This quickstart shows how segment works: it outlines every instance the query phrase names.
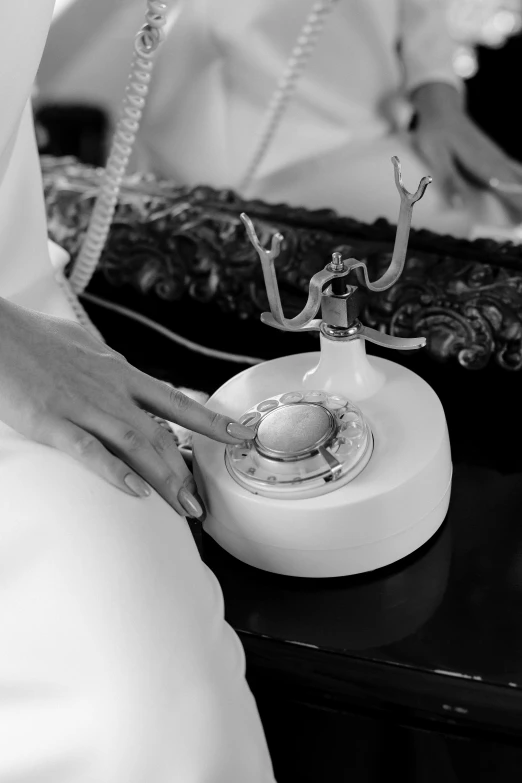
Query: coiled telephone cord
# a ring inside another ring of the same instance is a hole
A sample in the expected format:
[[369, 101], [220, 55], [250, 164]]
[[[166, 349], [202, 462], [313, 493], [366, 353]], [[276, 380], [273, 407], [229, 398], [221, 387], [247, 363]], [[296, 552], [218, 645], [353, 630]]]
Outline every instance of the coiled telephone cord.
[[69, 280], [72, 289], [77, 295], [84, 291], [94, 273], [107, 239], [119, 197], [122, 182], [125, 175], [139, 128], [149, 88], [156, 52], [164, 36], [163, 29], [167, 21], [167, 4], [158, 0], [147, 0], [146, 22], [135, 38], [133, 59], [119, 119], [103, 176], [100, 192], [96, 200], [84, 241], [73, 267]]

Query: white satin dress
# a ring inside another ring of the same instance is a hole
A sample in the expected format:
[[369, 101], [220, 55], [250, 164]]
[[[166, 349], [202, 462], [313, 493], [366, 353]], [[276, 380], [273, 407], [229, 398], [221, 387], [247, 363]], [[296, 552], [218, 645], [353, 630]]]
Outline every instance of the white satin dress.
[[[215, 577], [201, 561], [187, 525], [156, 493], [144, 500], [128, 497], [58, 451], [30, 441], [0, 423], [0, 783], [274, 783], [272, 767], [256, 705], [244, 679], [245, 659], [240, 641], [224, 619], [222, 593]], [[53, 0], [0, 0], [0, 99], [0, 295], [40, 311], [67, 318], [74, 317], [55, 279], [48, 249], [41, 181], [28, 101], [52, 14]]]
[[[412, 113], [405, 96], [424, 83], [443, 82], [461, 86], [452, 67], [453, 44], [445, 21], [446, 0], [338, 0], [329, 15], [269, 150], [245, 196], [313, 208], [332, 207], [344, 215], [371, 222], [381, 216], [396, 222], [399, 205], [390, 158], [396, 154], [401, 160], [406, 187], [414, 191], [422, 177], [431, 173], [436, 178], [414, 210], [413, 225], [459, 236], [471, 236], [480, 225], [509, 226], [509, 217], [493, 195], [472, 191], [464, 208], [456, 209], [446, 201], [437, 185], [436, 174], [419, 158], [405, 129]], [[166, 0], [172, 11], [167, 36], [158, 55], [135, 165], [183, 184], [238, 188], [249, 163], [272, 96], [314, 0]], [[69, 5], [53, 26], [38, 78], [43, 100], [86, 101], [103, 107], [113, 116], [117, 115], [132, 51], [132, 37], [142, 24], [146, 0], [69, 0]]]

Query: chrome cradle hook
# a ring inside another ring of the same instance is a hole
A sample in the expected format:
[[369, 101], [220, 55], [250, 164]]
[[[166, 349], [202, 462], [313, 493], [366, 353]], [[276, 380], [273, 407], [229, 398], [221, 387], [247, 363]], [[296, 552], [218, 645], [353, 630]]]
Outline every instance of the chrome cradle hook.
[[263, 323], [285, 330], [294, 331], [307, 331], [319, 329], [321, 319], [313, 320], [320, 307], [324, 286], [333, 279], [347, 276], [351, 269], [344, 269], [340, 272], [330, 271], [329, 265], [312, 277], [309, 284], [309, 293], [307, 303], [300, 314], [291, 319], [285, 318], [280, 297], [276, 275], [274, 261], [278, 257], [283, 237], [280, 233], [276, 233], [272, 238], [270, 251], [263, 248], [256, 233], [252, 222], [246, 214], [242, 213], [240, 217], [244, 224], [251, 242], [258, 253], [261, 263], [271, 313], [262, 313], [261, 318]]
[[403, 271], [407, 249], [413, 209], [414, 204], [422, 198], [428, 186], [432, 182], [432, 178], [428, 176], [422, 178], [416, 192], [412, 194], [405, 187], [403, 183], [400, 160], [395, 156], [391, 159], [394, 166], [395, 182], [401, 201], [395, 241], [392, 259], [389, 267], [379, 280], [373, 284], [369, 280], [367, 268], [365, 263], [349, 259], [350, 270], [358, 268], [362, 269], [366, 287], [373, 292], [382, 292], [391, 287], [400, 277]]
[[[392, 260], [386, 272], [374, 283], [370, 282], [365, 262], [352, 258], [342, 260], [339, 253], [333, 253], [332, 262], [310, 279], [308, 299], [301, 313], [291, 319], [285, 318], [280, 297], [274, 263], [280, 252], [283, 236], [279, 233], [273, 234], [270, 250], [265, 249], [261, 244], [251, 220], [245, 213], [240, 214], [249, 238], [259, 255], [271, 313], [261, 314], [261, 322], [282, 330], [298, 332], [316, 330], [324, 331], [325, 319], [315, 317], [323, 304], [323, 316], [333, 311], [328, 302], [335, 299], [347, 301], [356, 288], [348, 286], [345, 296], [333, 295], [331, 288], [325, 291], [327, 284], [338, 278], [343, 278], [356, 269], [362, 269], [364, 283], [369, 290], [379, 292], [387, 290], [400, 278], [404, 267], [412, 216], [413, 206], [424, 194], [432, 180], [430, 176], [422, 179], [416, 192], [412, 194], [404, 187], [400, 163], [397, 157], [392, 157], [395, 173], [395, 181], [401, 202]], [[355, 321], [348, 330], [345, 323], [339, 325], [345, 333], [336, 335], [342, 339], [363, 338], [384, 346], [404, 350], [424, 347], [426, 338], [409, 339], [393, 337], [362, 325], [359, 321]]]

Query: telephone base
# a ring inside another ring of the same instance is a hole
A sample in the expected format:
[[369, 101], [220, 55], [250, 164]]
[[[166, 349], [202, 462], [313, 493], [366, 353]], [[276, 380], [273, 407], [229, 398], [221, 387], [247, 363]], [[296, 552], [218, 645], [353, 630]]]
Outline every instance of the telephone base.
[[[318, 497], [283, 499], [254, 494], [238, 484], [226, 469], [224, 446], [199, 434], [194, 437], [194, 475], [207, 508], [205, 531], [229, 553], [248, 564], [275, 573], [301, 577], [335, 577], [371, 571], [398, 561], [424, 545], [444, 521], [450, 500], [452, 469], [448, 432], [442, 404], [429, 385], [413, 372], [393, 362], [377, 357], [367, 358], [384, 380], [376, 392], [356, 403], [370, 424], [374, 440], [373, 454], [365, 469], [349, 483]], [[209, 407], [237, 419], [253, 405], [276, 394], [299, 388], [305, 375], [316, 365], [319, 353], [308, 353], [283, 357], [246, 370], [223, 385], [209, 400]]]
[[312, 549], [297, 550], [262, 544], [231, 531], [211, 517], [207, 517], [204, 530], [224, 549], [230, 554], [248, 565], [277, 574], [292, 576], [314, 578], [330, 578], [357, 574], [377, 570], [404, 558], [424, 545], [437, 531], [446, 517], [450, 499], [451, 485], [438, 505], [422, 519], [409, 528], [384, 539], [357, 547], [330, 550]]

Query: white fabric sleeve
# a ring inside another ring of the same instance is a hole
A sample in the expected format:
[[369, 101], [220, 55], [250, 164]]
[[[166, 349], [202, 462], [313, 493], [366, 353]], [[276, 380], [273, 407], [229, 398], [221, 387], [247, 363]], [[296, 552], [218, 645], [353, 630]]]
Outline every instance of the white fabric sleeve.
[[41, 176], [33, 126], [31, 99], [34, 81], [52, 17], [54, 0], [4, 0], [0, 5], [0, 28], [3, 32], [0, 52], [0, 295], [30, 308], [67, 318], [74, 317], [54, 278], [53, 269], [50, 257]]
[[30, 98], [38, 66], [44, 47], [52, 15], [54, 0], [19, 0], [15, 2], [4, 0], [0, 5], [0, 28], [2, 32], [2, 45], [0, 49], [0, 99], [2, 103], [0, 123], [0, 184], [5, 174], [25, 106]]
[[405, 87], [408, 94], [423, 84], [435, 82], [449, 83], [461, 91], [462, 83], [454, 71], [452, 60], [456, 45], [450, 35], [447, 20], [447, 0], [399, 0], [400, 24], [400, 50], [405, 72]]

